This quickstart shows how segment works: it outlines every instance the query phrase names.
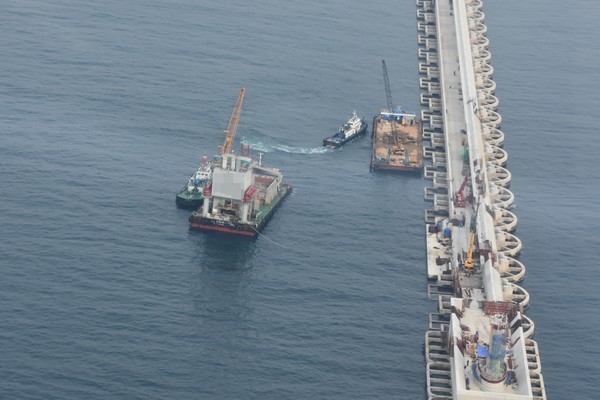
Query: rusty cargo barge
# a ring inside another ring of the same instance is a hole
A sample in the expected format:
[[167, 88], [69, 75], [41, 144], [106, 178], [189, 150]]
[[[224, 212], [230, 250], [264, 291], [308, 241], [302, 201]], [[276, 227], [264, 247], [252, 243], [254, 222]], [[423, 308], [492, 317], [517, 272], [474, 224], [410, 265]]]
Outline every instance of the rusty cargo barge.
[[408, 113], [403, 110], [396, 110], [396, 112], [383, 112], [374, 117], [372, 130], [373, 146], [370, 166], [372, 171], [391, 171], [421, 173], [423, 166], [422, 126], [413, 113]]

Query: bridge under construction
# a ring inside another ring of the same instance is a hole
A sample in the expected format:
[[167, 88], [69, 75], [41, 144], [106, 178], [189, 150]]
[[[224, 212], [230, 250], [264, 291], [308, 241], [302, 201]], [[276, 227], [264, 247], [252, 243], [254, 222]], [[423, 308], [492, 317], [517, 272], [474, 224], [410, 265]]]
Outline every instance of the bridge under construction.
[[525, 267], [518, 259], [523, 244], [514, 234], [518, 219], [511, 210], [515, 195], [508, 189], [512, 174], [506, 169], [507, 153], [502, 147], [504, 140], [495, 88], [481, 0], [417, 0], [419, 59], [423, 131], [424, 139], [429, 142], [424, 148], [424, 155], [428, 162], [424, 171], [425, 178], [433, 181], [432, 185], [425, 188], [425, 198], [434, 205], [426, 211], [427, 264], [430, 298], [437, 301], [437, 310], [429, 315], [429, 331], [424, 335], [428, 399], [546, 399], [538, 346], [533, 339], [534, 323], [525, 315], [529, 302], [529, 293], [518, 284], [525, 276]]

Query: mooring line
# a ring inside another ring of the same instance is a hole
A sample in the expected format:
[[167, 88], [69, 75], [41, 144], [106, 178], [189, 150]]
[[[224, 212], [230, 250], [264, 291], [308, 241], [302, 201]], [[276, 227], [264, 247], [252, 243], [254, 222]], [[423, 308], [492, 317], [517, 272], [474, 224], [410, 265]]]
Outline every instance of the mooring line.
[[257, 230], [253, 227], [251, 228], [259, 235], [265, 238], [276, 245], [282, 248], [288, 249], [289, 251], [289, 248], [274, 241], [268, 237]]

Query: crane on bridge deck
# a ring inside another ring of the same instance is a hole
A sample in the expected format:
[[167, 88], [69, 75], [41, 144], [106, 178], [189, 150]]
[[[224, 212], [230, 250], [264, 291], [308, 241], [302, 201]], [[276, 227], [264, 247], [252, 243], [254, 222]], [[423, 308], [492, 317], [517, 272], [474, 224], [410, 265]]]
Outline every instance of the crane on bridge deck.
[[462, 184], [457, 192], [455, 192], [454, 197], [454, 203], [455, 207], [466, 207], [466, 197], [464, 193], [468, 180], [468, 176], [465, 176], [465, 178]]
[[239, 121], [244, 99], [245, 93], [245, 88], [242, 88], [239, 95], [231, 115], [229, 123], [227, 128], [224, 132], [226, 136], [223, 145], [218, 147], [219, 154], [225, 155], [230, 153], [232, 149], [234, 139], [236, 134]]
[[468, 250], [467, 257], [464, 263], [465, 271], [469, 273], [470, 273], [474, 272], [474, 268], [475, 266], [474, 262], [473, 253], [475, 241], [475, 231], [472, 231], [471, 234], [470, 238], [470, 242]]
[[470, 242], [466, 259], [464, 263], [465, 271], [468, 273], [473, 273], [475, 270], [475, 261], [473, 255], [474, 255], [476, 235], [477, 223], [477, 216], [479, 209], [479, 203], [471, 217], [470, 230], [471, 234], [470, 238]]

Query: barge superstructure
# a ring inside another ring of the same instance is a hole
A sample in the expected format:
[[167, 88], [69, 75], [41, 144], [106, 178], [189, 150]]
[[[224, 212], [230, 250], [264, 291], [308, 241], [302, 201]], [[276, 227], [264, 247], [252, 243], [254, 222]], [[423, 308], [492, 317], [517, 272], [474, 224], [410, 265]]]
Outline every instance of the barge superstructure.
[[262, 166], [262, 162], [256, 160], [250, 156], [250, 148], [244, 145], [241, 155], [224, 154], [215, 158], [214, 162], [212, 182], [204, 189], [204, 202], [201, 210], [194, 212], [190, 218], [190, 229], [224, 232], [248, 236], [256, 236], [269, 220], [276, 209], [289, 194], [292, 190], [291, 185], [284, 183], [281, 172], [275, 168], [269, 168]]
[[546, 400], [546, 395], [537, 343], [533, 340], [534, 324], [525, 314], [531, 297], [519, 283], [525, 276], [525, 267], [518, 259], [522, 246], [521, 241], [513, 234], [518, 219], [511, 210], [515, 198], [508, 188], [512, 174], [506, 169], [507, 153], [502, 148], [504, 139], [492, 75], [481, 0], [451, 0], [447, 1], [417, 0], [421, 97], [421, 102], [428, 107], [422, 111], [425, 138], [430, 142], [423, 152], [430, 163], [425, 166], [424, 177], [433, 181], [433, 186], [425, 188], [425, 197], [434, 207], [425, 211], [428, 277], [433, 281], [429, 286], [430, 297], [438, 303], [438, 311], [430, 314], [428, 331], [425, 336], [425, 349], [427, 376], [428, 399], [463, 399]]

